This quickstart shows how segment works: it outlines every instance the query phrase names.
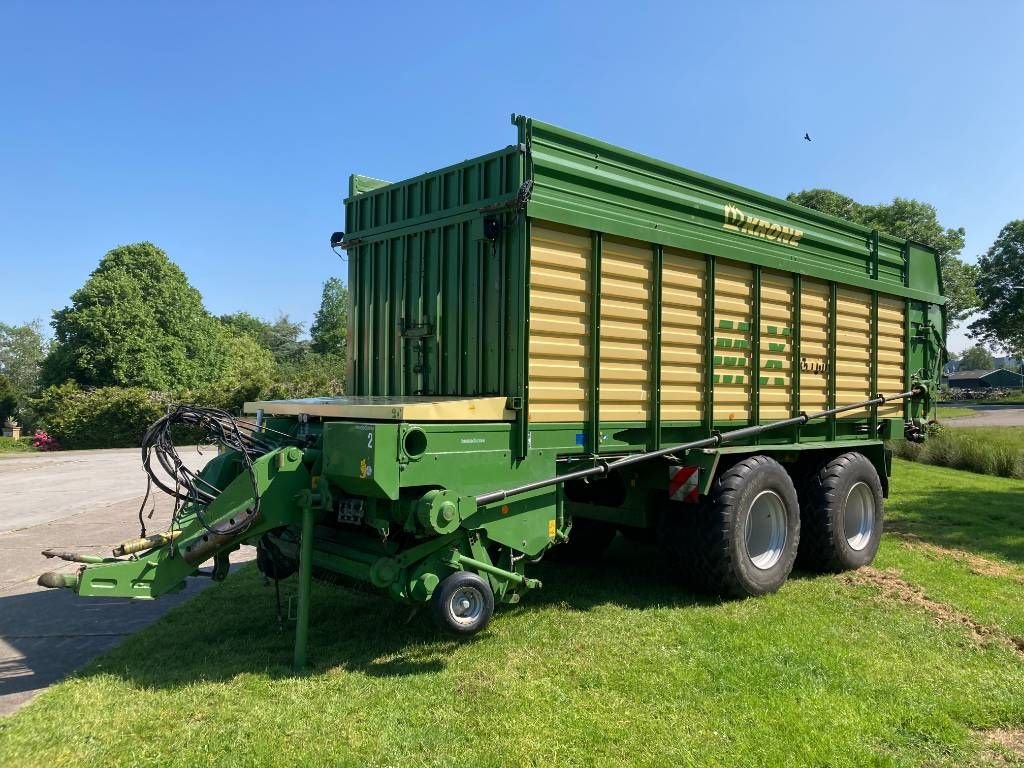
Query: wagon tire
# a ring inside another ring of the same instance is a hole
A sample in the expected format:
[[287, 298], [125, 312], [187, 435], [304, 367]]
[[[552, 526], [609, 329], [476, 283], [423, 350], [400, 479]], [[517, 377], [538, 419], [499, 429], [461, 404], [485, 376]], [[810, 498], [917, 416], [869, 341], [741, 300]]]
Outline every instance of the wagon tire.
[[698, 510], [694, 522], [694, 539], [689, 550], [692, 554], [691, 574], [696, 585], [705, 591], [728, 597], [752, 597], [777, 591], [790, 575], [796, 558], [800, 536], [800, 518], [798, 496], [790, 476], [778, 462], [764, 455], [754, 455], [740, 461], [721, 473], [715, 480], [708, 498]]
[[861, 453], [851, 452], [839, 456], [818, 467], [807, 479], [804, 485], [801, 502], [802, 534], [798, 558], [801, 567], [820, 572], [838, 572], [857, 569], [874, 561], [880, 543], [884, 517], [884, 505], [881, 481], [873, 464]]
[[466, 637], [476, 634], [485, 628], [493, 615], [495, 604], [493, 592], [488, 582], [477, 574], [465, 571], [460, 571], [447, 576], [435, 589], [432, 598], [432, 612], [435, 623], [440, 629], [458, 636]]

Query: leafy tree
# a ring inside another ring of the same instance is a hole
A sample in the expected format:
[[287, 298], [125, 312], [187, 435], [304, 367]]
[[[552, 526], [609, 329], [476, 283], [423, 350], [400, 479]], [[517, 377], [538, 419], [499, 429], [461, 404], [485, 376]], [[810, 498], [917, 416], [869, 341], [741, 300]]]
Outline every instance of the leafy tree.
[[960, 361], [960, 366], [959, 370], [963, 371], [972, 370], [990, 370], [994, 369], [994, 362], [992, 354], [981, 345], [977, 345], [965, 351]]
[[280, 314], [274, 322], [270, 322], [243, 311], [220, 316], [219, 321], [234, 332], [251, 336], [264, 348], [270, 351], [277, 363], [294, 362], [307, 352], [310, 343], [299, 339], [304, 330], [304, 323], [292, 321], [287, 314]]
[[14, 388], [6, 377], [0, 376], [0, 424], [3, 424], [7, 418], [13, 415], [17, 412], [18, 404], [18, 399]]
[[272, 391], [277, 375], [277, 365], [271, 351], [262, 346], [253, 335], [242, 333], [227, 336], [228, 351], [226, 357], [227, 365], [218, 379], [209, 381], [205, 386], [179, 393], [180, 399], [237, 412], [246, 401], [266, 398]]
[[17, 397], [24, 398], [37, 387], [41, 363], [46, 354], [47, 345], [42, 333], [41, 321], [36, 320], [26, 324], [15, 326], [0, 323], [0, 373], [6, 380]]
[[998, 345], [1017, 354], [1024, 352], [1024, 218], [1009, 222], [1003, 227], [992, 246], [978, 260], [977, 292], [984, 308], [984, 315], [969, 326], [972, 335], [985, 342]]
[[319, 396], [332, 396], [345, 394], [345, 358], [340, 355], [321, 354], [313, 352], [305, 356], [296, 363], [280, 366], [270, 395], [275, 398], [293, 398]]
[[827, 189], [811, 189], [788, 195], [787, 200], [812, 209], [838, 216], [901, 238], [914, 240], [934, 248], [938, 254], [947, 301], [947, 317], [951, 325], [961, 321], [977, 309], [979, 302], [974, 288], [978, 268], [959, 259], [965, 243], [965, 228], [945, 228], [939, 223], [934, 206], [917, 200], [897, 197], [890, 203], [863, 205], [844, 195]]
[[54, 313], [55, 345], [43, 364], [43, 382], [50, 385], [72, 380], [86, 386], [126, 386], [165, 391], [197, 387], [221, 377], [228, 365], [229, 335], [204, 308], [200, 293], [190, 285], [184, 272], [167, 257], [166, 253], [148, 241], [119, 247], [107, 253], [82, 287], [72, 295], [71, 305]]
[[324, 282], [320, 308], [316, 313], [311, 327], [312, 349], [318, 353], [330, 355], [344, 355], [346, 346], [348, 319], [350, 303], [348, 290], [340, 279], [333, 277]]

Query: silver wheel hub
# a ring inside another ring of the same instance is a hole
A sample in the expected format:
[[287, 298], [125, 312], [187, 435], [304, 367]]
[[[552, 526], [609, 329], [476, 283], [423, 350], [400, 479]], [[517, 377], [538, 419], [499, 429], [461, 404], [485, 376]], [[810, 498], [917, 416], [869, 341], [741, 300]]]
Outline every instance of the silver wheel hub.
[[863, 482], [857, 482], [851, 488], [844, 503], [842, 519], [844, 536], [849, 547], [855, 551], [861, 551], [867, 546], [871, 539], [874, 531], [876, 512], [876, 501], [874, 495], [868, 485]]
[[478, 621], [484, 612], [485, 601], [480, 591], [474, 587], [468, 586], [461, 586], [452, 593], [449, 606], [451, 615], [456, 623], [463, 625], [471, 625]]
[[781, 559], [787, 540], [787, 524], [785, 503], [774, 490], [764, 490], [756, 496], [751, 506], [747, 519], [745, 542], [747, 554], [752, 564], [760, 570], [769, 570]]

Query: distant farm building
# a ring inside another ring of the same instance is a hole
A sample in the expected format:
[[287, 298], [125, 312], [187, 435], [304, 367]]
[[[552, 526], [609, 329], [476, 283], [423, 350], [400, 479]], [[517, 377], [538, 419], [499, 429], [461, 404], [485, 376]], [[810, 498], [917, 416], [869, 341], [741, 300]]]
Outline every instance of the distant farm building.
[[1022, 376], [1018, 373], [1002, 369], [993, 370], [979, 370], [959, 371], [949, 374], [948, 386], [952, 388], [974, 389], [995, 388], [1017, 388], [1022, 386]]

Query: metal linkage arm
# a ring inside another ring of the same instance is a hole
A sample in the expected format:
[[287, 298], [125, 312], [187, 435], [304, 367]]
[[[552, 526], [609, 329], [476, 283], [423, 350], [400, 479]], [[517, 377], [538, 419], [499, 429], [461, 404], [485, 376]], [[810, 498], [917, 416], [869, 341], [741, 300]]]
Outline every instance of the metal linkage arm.
[[920, 396], [925, 393], [924, 388], [917, 386], [908, 391], [891, 396], [879, 395], [871, 399], [810, 414], [802, 413], [789, 419], [768, 424], [745, 427], [723, 433], [716, 432], [707, 438], [658, 450], [633, 454], [611, 461], [601, 461], [592, 467], [529, 483], [506, 490], [497, 490], [476, 497], [476, 505], [482, 506], [527, 492], [579, 479], [608, 475], [612, 470], [688, 450], [718, 447], [723, 444], [757, 436], [769, 431], [786, 427], [803, 425], [809, 421], [828, 417], [854, 410], [882, 405], [889, 402]]

